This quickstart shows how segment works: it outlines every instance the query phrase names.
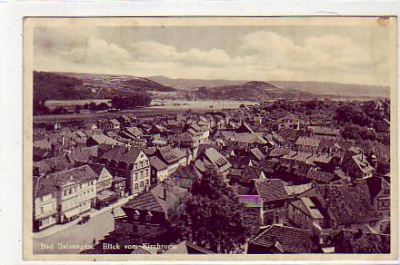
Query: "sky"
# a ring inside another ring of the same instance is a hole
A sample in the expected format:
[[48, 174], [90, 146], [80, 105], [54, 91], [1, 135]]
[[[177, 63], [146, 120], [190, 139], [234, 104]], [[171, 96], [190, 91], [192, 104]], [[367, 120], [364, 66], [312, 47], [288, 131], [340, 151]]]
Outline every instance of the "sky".
[[199, 25], [182, 26], [170, 25], [134, 26], [94, 26], [80, 27], [58, 26], [36, 27], [34, 31], [34, 69], [41, 71], [117, 74], [145, 77], [161, 75], [173, 78], [275, 81], [316, 81], [388, 86], [390, 82], [390, 60], [392, 59], [389, 27], [384, 27], [377, 24], [359, 25], [325, 25], [281, 24], [271, 25]]

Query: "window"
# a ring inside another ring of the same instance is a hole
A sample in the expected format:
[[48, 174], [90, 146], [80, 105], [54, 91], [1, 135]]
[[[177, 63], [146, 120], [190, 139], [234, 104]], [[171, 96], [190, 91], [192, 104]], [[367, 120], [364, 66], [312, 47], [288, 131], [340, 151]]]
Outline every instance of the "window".
[[135, 190], [138, 190], [139, 187], [137, 182], [134, 187], [135, 187]]
[[69, 189], [69, 194], [71, 194], [72, 193], [72, 189]]
[[138, 173], [136, 171], [135, 176], [135, 180], [138, 180]]
[[146, 179], [146, 186], [150, 185], [149, 184], [149, 179]]
[[143, 176], [143, 171], [140, 171], [140, 177], [142, 180]]
[[388, 200], [381, 200], [380, 202], [380, 206], [383, 207], [390, 207], [390, 201]]
[[144, 186], [144, 182], [142, 180], [140, 183], [140, 187], [143, 188]]

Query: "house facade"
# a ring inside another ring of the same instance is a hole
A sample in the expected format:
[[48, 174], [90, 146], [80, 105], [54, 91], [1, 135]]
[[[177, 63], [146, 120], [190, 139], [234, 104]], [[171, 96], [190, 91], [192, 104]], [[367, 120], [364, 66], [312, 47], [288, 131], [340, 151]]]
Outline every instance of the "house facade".
[[127, 191], [132, 195], [136, 196], [140, 193], [145, 191], [149, 189], [150, 185], [150, 163], [149, 159], [146, 155], [142, 150], [138, 148], [121, 146], [117, 146], [104, 153], [100, 159], [106, 166], [109, 171], [114, 175], [126, 178], [127, 182]]
[[57, 218], [58, 214], [57, 209], [57, 201], [56, 192], [55, 188], [51, 184], [49, 180], [45, 178], [35, 178], [33, 184], [34, 189], [33, 196], [33, 227], [34, 231], [39, 231], [46, 228], [51, 226], [57, 223]]
[[290, 113], [288, 113], [288, 114], [282, 117], [277, 120], [278, 128], [278, 130], [285, 129], [289, 129], [298, 130], [300, 126], [300, 123], [298, 119], [294, 117], [294, 115]]

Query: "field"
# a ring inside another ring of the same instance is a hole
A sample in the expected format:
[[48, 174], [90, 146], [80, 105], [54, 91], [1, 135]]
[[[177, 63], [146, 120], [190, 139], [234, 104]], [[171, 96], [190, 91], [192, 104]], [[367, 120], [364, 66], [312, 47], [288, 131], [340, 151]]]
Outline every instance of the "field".
[[[165, 100], [161, 101], [156, 100], [152, 101], [152, 105], [153, 106], [128, 110], [123, 110], [119, 112], [87, 113], [73, 114], [51, 115], [33, 116], [33, 123], [47, 123], [64, 122], [84, 120], [85, 121], [95, 121], [101, 118], [117, 118], [124, 114], [133, 114], [137, 116], [150, 116], [166, 114], [173, 114], [182, 113], [191, 110], [195, 112], [217, 111], [223, 109], [230, 109], [239, 108], [241, 104], [248, 105], [254, 105], [258, 102], [242, 101], [195, 101], [173, 100]], [[74, 106], [78, 103], [85, 102], [82, 104], [89, 102], [86, 100], [60, 101], [55, 99], [51, 104], [64, 104], [61, 106]], [[105, 102], [108, 100], [98, 100], [97, 101]], [[95, 100], [91, 100], [91, 102], [95, 102]]]
[[167, 109], [173, 108], [174, 109], [178, 109], [205, 110], [209, 110], [216, 109], [214, 110], [229, 109], [234, 109], [238, 108], [243, 104], [247, 106], [254, 105], [258, 104], [258, 102], [250, 101], [234, 101], [212, 100], [201, 100], [197, 101], [181, 100], [153, 100], [151, 104], [153, 107]]
[[64, 107], [72, 106], [76, 106], [77, 105], [82, 106], [86, 104], [94, 103], [98, 105], [99, 104], [104, 103], [108, 104], [110, 103], [110, 99], [86, 99], [84, 100], [48, 100], [45, 102], [45, 106], [52, 108], [63, 106]]

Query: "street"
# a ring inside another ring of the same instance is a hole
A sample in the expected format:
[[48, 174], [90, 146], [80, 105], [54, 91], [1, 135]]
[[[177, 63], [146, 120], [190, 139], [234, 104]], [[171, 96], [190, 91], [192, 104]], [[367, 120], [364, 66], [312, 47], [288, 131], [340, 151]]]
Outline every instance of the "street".
[[35, 254], [77, 254], [86, 249], [91, 247], [95, 238], [96, 243], [111, 231], [114, 229], [114, 223], [113, 216], [111, 213], [111, 209], [108, 210], [90, 219], [87, 223], [80, 225], [77, 224], [59, 232], [44, 238], [39, 238], [33, 239], [33, 250]]

